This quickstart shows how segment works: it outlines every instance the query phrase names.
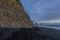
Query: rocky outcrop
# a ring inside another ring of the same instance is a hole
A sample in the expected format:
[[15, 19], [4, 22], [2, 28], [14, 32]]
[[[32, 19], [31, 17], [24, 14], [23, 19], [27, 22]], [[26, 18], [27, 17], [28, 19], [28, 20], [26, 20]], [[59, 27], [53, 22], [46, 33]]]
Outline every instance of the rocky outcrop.
[[20, 4], [19, 0], [0, 0], [0, 26], [2, 27], [15, 28], [32, 28], [33, 26], [33, 25], [29, 17], [26, 12], [25, 12], [23, 7], [21, 3]]

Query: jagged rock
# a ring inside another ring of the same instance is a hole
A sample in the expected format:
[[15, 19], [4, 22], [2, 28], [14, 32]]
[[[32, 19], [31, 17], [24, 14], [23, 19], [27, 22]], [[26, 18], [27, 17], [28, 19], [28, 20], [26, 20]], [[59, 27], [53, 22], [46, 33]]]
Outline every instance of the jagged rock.
[[29, 17], [26, 12], [25, 12], [23, 7], [21, 3], [20, 4], [19, 0], [0, 0], [0, 26], [2, 27], [15, 28], [32, 28], [33, 26], [33, 25]]

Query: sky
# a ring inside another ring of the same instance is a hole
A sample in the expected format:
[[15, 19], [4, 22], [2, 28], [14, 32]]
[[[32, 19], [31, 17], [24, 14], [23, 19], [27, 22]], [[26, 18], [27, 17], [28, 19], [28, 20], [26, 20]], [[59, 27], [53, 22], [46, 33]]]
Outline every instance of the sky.
[[33, 20], [35, 22], [45, 21], [52, 20], [58, 20], [56, 21], [60, 20], [60, 0], [20, 0], [23, 5], [24, 8], [28, 15], [30, 16], [31, 20]]

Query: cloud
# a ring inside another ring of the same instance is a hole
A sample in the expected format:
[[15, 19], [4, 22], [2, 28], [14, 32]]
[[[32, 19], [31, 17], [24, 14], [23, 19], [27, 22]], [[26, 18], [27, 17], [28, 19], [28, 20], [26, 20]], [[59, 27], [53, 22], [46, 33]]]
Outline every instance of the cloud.
[[[52, 0], [54, 1], [50, 0], [51, 1], [47, 0], [46, 1], [42, 0], [41, 2], [41, 0], [37, 2], [32, 8], [31, 13], [36, 14], [34, 13], [38, 14], [35, 16], [39, 18], [42, 18], [37, 20], [50, 20], [54, 18], [54, 20], [56, 16], [56, 19], [59, 15], [60, 17], [60, 10], [59, 12], [60, 9], [59, 4], [60, 6], [60, 1], [58, 0]], [[38, 16], [39, 16], [40, 17], [38, 17]]]
[[[30, 16], [30, 18], [33, 20], [37, 20], [35, 21], [39, 20], [37, 21], [46, 20], [47, 20], [60, 19], [60, 0], [24, 0], [24, 2], [22, 1], [24, 5], [24, 6]], [[26, 8], [27, 8], [28, 9], [26, 9]]]

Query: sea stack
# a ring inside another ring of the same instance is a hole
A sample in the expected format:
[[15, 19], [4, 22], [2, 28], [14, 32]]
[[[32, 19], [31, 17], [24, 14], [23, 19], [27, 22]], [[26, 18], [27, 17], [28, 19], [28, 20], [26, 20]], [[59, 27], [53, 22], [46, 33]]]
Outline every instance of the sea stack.
[[5, 27], [10, 28], [33, 28], [33, 26], [32, 22], [29, 17], [27, 13], [25, 12], [23, 7], [20, 1], [18, 0], [0, 0], [0, 27], [7, 28]]

